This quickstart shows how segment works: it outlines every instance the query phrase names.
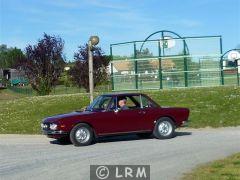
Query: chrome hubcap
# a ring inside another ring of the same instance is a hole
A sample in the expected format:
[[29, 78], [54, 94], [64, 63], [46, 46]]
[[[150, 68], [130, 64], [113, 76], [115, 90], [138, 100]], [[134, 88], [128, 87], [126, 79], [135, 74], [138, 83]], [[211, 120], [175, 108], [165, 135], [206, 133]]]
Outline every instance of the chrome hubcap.
[[76, 132], [75, 135], [75, 136], [78, 142], [79, 141], [80, 143], [84, 143], [88, 141], [90, 137], [90, 133], [88, 129], [84, 127], [79, 128]]
[[162, 121], [164, 122], [159, 123], [158, 129], [159, 133], [163, 136], [167, 136], [170, 135], [173, 129], [171, 123], [167, 121]]

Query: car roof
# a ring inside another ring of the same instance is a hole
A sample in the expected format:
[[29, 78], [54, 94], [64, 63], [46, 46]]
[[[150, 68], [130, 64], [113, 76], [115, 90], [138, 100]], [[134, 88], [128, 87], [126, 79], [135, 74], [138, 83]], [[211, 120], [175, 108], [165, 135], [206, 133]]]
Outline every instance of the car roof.
[[115, 92], [117, 93], [113, 93], [103, 94], [103, 96], [133, 96], [144, 95], [146, 94], [140, 93], [133, 93], [127, 92], [129, 93], [123, 92]]
[[102, 94], [102, 96], [109, 96], [113, 97], [120, 96], [134, 96], [143, 95], [149, 99], [149, 100], [158, 106], [159, 106], [159, 104], [155, 102], [155, 101], [145, 94], [143, 93], [137, 93], [123, 92], [116, 92], [114, 93]]

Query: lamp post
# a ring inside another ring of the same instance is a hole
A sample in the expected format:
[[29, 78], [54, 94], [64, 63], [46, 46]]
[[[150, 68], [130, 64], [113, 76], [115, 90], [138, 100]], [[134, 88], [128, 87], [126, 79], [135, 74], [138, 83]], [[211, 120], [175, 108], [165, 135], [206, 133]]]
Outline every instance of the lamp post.
[[99, 37], [97, 36], [91, 36], [88, 42], [88, 53], [89, 69], [89, 84], [90, 98], [90, 102], [94, 101], [93, 100], [93, 91], [94, 87], [93, 74], [93, 53], [92, 55], [93, 46], [97, 45], [99, 42]]

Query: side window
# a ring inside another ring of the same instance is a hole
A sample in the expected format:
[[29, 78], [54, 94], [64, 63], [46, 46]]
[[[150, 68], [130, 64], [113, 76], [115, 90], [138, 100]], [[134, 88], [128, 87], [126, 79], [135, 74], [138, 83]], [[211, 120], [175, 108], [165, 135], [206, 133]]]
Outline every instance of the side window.
[[103, 96], [102, 97], [99, 101], [97, 101], [93, 107], [93, 109], [95, 109], [106, 110], [112, 98], [113, 97]]
[[117, 107], [123, 109], [121, 110], [133, 109], [140, 108], [139, 98], [140, 97], [136, 98], [138, 96], [119, 96], [117, 100], [118, 104], [117, 103]]
[[141, 107], [140, 100], [140, 96], [131, 96], [127, 97], [127, 99], [128, 101], [127, 106], [132, 109], [140, 108]]
[[130, 97], [127, 97], [127, 104], [126, 105], [130, 108], [135, 108], [136, 106], [136, 104], [132, 101]]
[[134, 95], [136, 96], [132, 96], [132, 100], [133, 100], [136, 107], [137, 108], [141, 108], [141, 100], [139, 95]]
[[113, 97], [110, 102], [109, 105], [109, 110], [114, 110], [116, 107], [116, 97]]
[[144, 96], [141, 96], [142, 102], [143, 109], [144, 108], [155, 107], [155, 104], [149, 100], [149, 99]]

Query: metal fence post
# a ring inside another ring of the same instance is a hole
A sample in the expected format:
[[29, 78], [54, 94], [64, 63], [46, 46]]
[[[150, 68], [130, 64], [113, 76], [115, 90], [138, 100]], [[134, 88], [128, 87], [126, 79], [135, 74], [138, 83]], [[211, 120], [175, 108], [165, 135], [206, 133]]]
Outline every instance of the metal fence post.
[[185, 87], [188, 87], [188, 71], [187, 73], [188, 69], [188, 64], [186, 56], [187, 55], [186, 50], [186, 44], [185, 39], [183, 39], [184, 49], [184, 75], [185, 83]]
[[198, 69], [199, 73], [200, 86], [202, 86], [202, 74], [200, 70], [201, 68], [201, 62], [199, 58], [199, 69], [198, 67], [199, 71]]
[[222, 49], [222, 37], [220, 37], [220, 55], [221, 53], [220, 62], [220, 68], [221, 80], [221, 84], [224, 85], [224, 77], [223, 64], [223, 57], [222, 52], [223, 54]]
[[[162, 31], [161, 33], [162, 45], [161, 57], [163, 57], [165, 56], [164, 41], [164, 32]], [[162, 66], [162, 58], [161, 59], [161, 73], [162, 77], [161, 78], [161, 82], [163, 79]], [[160, 46], [161, 48], [161, 43]], [[162, 81], [162, 83], [163, 83], [163, 82]], [[168, 85], [167, 84], [167, 86], [168, 86]], [[163, 86], [162, 87], [163, 89]]]
[[239, 73], [240, 65], [240, 59], [237, 59], [236, 61], [236, 65], [237, 79], [237, 84], [239, 87], [240, 83]]
[[113, 70], [113, 60], [112, 49], [112, 45], [110, 45], [110, 51], [111, 63], [110, 61], [111, 65], [111, 78], [112, 90], [114, 90], [114, 83]]
[[136, 50], [136, 44], [134, 41], [134, 62], [135, 76], [135, 88], [138, 89], [138, 71], [137, 62], [136, 57], [137, 59]]
[[159, 59], [159, 74], [160, 88], [161, 90], [163, 88], [162, 83], [162, 71], [161, 58], [161, 45], [159, 40], [158, 42], [158, 46], [159, 56], [158, 61]]

